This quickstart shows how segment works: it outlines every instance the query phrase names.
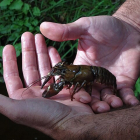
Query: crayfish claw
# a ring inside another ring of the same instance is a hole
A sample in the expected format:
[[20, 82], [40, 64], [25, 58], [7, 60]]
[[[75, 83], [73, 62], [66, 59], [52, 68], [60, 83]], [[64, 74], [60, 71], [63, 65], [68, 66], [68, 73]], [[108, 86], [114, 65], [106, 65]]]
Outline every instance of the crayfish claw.
[[56, 90], [55, 87], [55, 83], [53, 83], [42, 93], [42, 97], [47, 98], [51, 97], [59, 93], [59, 90]]
[[47, 90], [46, 90], [42, 93], [42, 97], [46, 98], [50, 97], [48, 93], [47, 95]]
[[47, 82], [53, 77], [49, 75], [51, 74], [49, 73], [46, 78], [41, 87], [41, 90]]
[[52, 70], [47, 74], [46, 78], [41, 87], [41, 90], [47, 82], [51, 79], [55, 70], [53, 67]]
[[62, 81], [58, 83], [54, 83], [50, 84], [50, 86], [46, 89], [48, 90], [46, 90], [42, 93], [42, 97], [47, 98], [51, 97], [58, 94], [63, 88], [64, 82]]

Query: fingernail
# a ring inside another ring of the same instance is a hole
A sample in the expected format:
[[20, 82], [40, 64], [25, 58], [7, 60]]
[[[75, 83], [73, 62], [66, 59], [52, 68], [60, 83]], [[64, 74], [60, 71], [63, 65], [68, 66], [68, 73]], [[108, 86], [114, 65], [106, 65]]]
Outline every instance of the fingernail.
[[105, 108], [106, 107], [102, 107], [100, 105], [97, 109], [97, 112], [100, 113], [108, 112], [110, 109], [110, 107], [109, 106]]
[[129, 100], [129, 104], [132, 106], [135, 106], [139, 104], [140, 103], [138, 99], [134, 98], [133, 98]]
[[123, 106], [123, 103], [121, 99], [116, 97], [111, 103], [110, 105], [114, 108], [117, 108]]
[[88, 97], [86, 96], [81, 95], [83, 96], [80, 96], [80, 102], [87, 103], [88, 103], [92, 100]]
[[100, 107], [98, 107], [97, 110], [97, 112], [101, 112], [99, 113], [105, 112], [104, 108]]

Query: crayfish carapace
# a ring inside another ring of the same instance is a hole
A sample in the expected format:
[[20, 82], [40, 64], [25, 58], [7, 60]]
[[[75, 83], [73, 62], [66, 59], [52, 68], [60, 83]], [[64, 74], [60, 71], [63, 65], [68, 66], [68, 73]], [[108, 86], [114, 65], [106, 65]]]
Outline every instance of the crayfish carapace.
[[92, 85], [94, 82], [107, 85], [107, 86], [111, 86], [115, 92], [117, 91], [116, 78], [113, 74], [106, 69], [101, 67], [94, 66], [80, 65], [68, 65], [68, 63], [64, 61], [57, 63], [48, 74], [49, 75], [45, 76], [45, 80], [42, 85], [41, 88], [43, 88], [46, 83], [54, 76], [59, 75], [60, 77], [45, 90], [42, 95], [44, 98], [48, 98], [53, 96], [59, 93], [63, 88], [65, 85], [69, 90], [73, 85], [74, 87], [73, 91], [71, 94], [71, 100], [73, 100], [73, 95], [77, 92], [83, 87], [92, 86]]

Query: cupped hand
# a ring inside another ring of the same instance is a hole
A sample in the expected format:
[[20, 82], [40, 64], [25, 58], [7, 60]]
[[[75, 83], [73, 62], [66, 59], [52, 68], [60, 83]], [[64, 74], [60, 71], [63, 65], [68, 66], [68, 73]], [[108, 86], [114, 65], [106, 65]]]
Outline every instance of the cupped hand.
[[[40, 88], [41, 82], [34, 85], [28, 89], [24, 88], [21, 80], [19, 76], [18, 67], [16, 59], [16, 53], [14, 48], [11, 44], [4, 47], [3, 54], [4, 78], [6, 84], [7, 90], [10, 98], [0, 95], [0, 112], [14, 121], [18, 123], [23, 124], [36, 129], [54, 138], [60, 139], [63, 137], [63, 133], [66, 127], [73, 127], [72, 123], [80, 116], [87, 114], [93, 114], [91, 107], [87, 104], [80, 103], [80, 102], [75, 100], [71, 101], [69, 90], [64, 89], [61, 93], [50, 99], [46, 99], [42, 97], [42, 91]], [[48, 73], [53, 65], [60, 61], [60, 57], [57, 51], [52, 47], [47, 50], [46, 44], [43, 36], [39, 34], [35, 35], [35, 36], [28, 32], [27, 32], [22, 35], [22, 62], [23, 66], [22, 66], [25, 84], [28, 85]], [[81, 96], [85, 94], [85, 91], [81, 91]], [[47, 86], [54, 81], [49, 81], [46, 86]], [[87, 100], [85, 103], [91, 98], [87, 96]], [[62, 133], [60, 137], [58, 132], [59, 131]], [[69, 130], [68, 132], [75, 131], [73, 130]], [[55, 131], [57, 132], [55, 136]]]
[[48, 22], [43, 22], [40, 27], [40, 29], [43, 35], [48, 38], [55, 41], [61, 41], [74, 40], [79, 39], [78, 46], [77, 54], [74, 63], [75, 64], [93, 65], [105, 67], [107, 69], [115, 75], [117, 80], [117, 87], [120, 98], [114, 95], [111, 89], [105, 88], [107, 89], [98, 90], [94, 86], [92, 93], [91, 107], [95, 110], [100, 106], [101, 109], [103, 106], [106, 111], [110, 110], [110, 106], [116, 108], [122, 106], [123, 102], [127, 105], [135, 105], [139, 104], [139, 102], [134, 95], [133, 89], [136, 81], [139, 75], [140, 49], [140, 35], [138, 31], [124, 21], [119, 20], [112, 16], [98, 16], [96, 17], [85, 17], [81, 18], [74, 22], [69, 24], [60, 24]]

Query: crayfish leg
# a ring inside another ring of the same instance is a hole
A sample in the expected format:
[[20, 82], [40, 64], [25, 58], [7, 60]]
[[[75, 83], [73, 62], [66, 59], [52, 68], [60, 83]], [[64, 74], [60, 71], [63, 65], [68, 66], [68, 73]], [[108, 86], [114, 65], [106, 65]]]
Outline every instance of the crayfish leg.
[[75, 93], [79, 91], [81, 88], [85, 86], [87, 81], [85, 79], [82, 84], [81, 84], [79, 88], [78, 89], [79, 83], [78, 81], [75, 86], [71, 95], [71, 101], [73, 101], [73, 97]]
[[79, 83], [79, 82], [76, 83], [72, 93], [71, 94], [71, 101], [73, 101], [74, 97], [73, 99], [73, 95], [77, 92], [83, 87], [86, 85], [87, 81], [85, 79], [82, 84], [81, 84], [79, 88], [78, 89]]
[[72, 86], [72, 84], [68, 84], [66, 89], [70, 89]]
[[79, 83], [77, 82], [75, 85], [73, 90], [71, 94], [71, 100], [72, 102], [74, 98], [73, 97], [76, 92], [77, 86], [78, 88]]
[[86, 82], [86, 80], [84, 80], [82, 84], [80, 86], [75, 92], [78, 92], [81, 88], [85, 86]]
[[86, 86], [85, 89], [86, 92], [89, 93], [90, 96], [92, 93], [92, 85], [88, 85], [90, 86]]

